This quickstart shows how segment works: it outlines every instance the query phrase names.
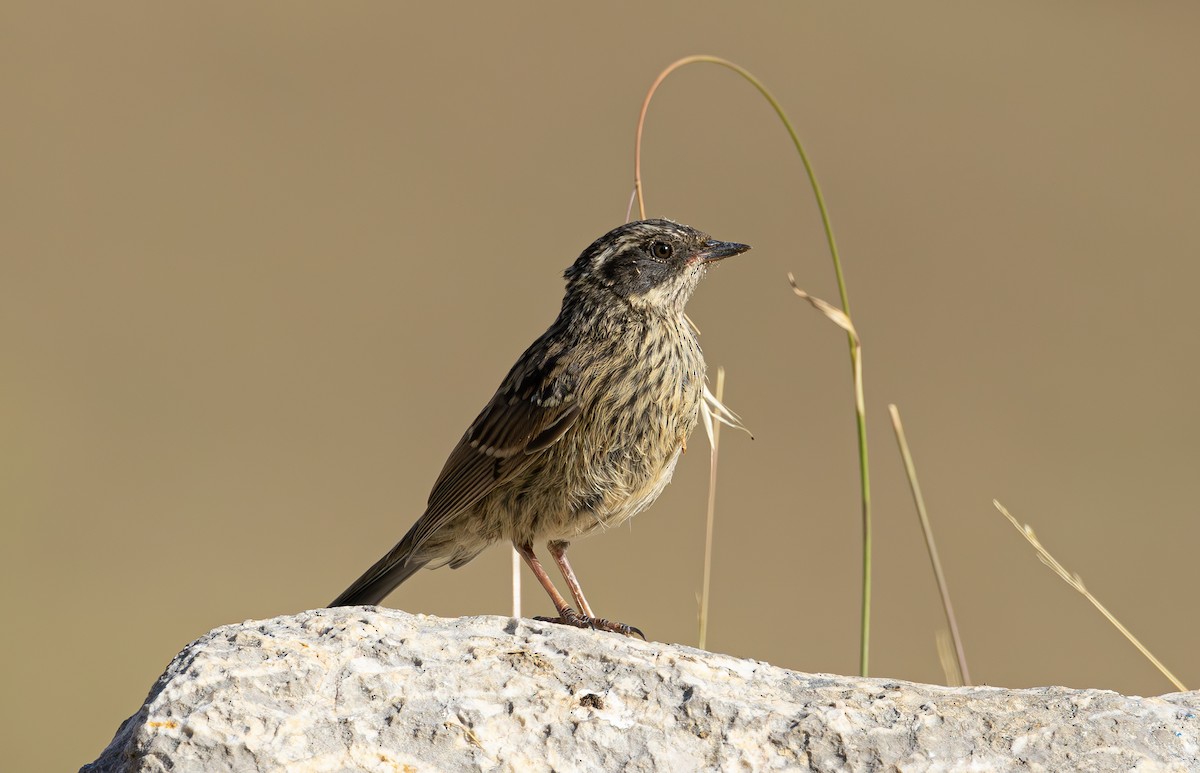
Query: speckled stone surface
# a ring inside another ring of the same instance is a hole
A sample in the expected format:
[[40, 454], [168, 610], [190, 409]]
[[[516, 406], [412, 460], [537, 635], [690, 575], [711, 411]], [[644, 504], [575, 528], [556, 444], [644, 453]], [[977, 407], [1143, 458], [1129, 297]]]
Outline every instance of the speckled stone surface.
[[500, 617], [441, 619], [370, 607], [323, 610], [217, 628], [182, 650], [155, 684], [142, 707], [122, 725], [108, 748], [84, 771], [424, 771], [437, 770], [600, 771], [780, 770], [821, 771], [1200, 771], [1200, 692], [1140, 698], [1099, 690], [950, 688], [889, 680], [804, 674], [689, 648]]

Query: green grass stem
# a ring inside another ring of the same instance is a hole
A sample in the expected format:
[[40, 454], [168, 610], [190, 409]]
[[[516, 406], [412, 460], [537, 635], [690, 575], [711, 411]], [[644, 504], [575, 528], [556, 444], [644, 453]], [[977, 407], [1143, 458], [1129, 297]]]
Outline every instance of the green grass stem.
[[[650, 102], [659, 85], [674, 71], [686, 65], [700, 63], [714, 64], [734, 71], [755, 87], [773, 108], [786, 129], [803, 164], [814, 195], [828, 244], [838, 285], [842, 311], [849, 316], [850, 310], [847, 291], [830, 217], [820, 186], [807, 154], [794, 127], [779, 102], [760, 80], [741, 66], [722, 58], [709, 55], [693, 55], [676, 60], [661, 72], [651, 86], [643, 102], [637, 125], [634, 159], [634, 193], [642, 220], [646, 217], [641, 169], [641, 156], [643, 129]], [[856, 397], [856, 414], [862, 510], [862, 593], [860, 649], [860, 674], [867, 677], [869, 659], [872, 549], [871, 504], [865, 410], [864, 402]], [[852, 373], [861, 387], [861, 350], [854, 337], [848, 334]]]

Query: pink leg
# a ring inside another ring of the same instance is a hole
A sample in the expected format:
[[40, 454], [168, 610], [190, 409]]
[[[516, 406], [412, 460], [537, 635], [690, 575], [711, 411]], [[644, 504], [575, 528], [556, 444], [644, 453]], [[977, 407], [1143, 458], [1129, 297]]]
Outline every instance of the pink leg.
[[566, 557], [566, 553], [569, 543], [564, 541], [549, 542], [547, 547], [555, 561], [575, 600], [579, 609], [585, 616], [593, 618], [594, 614], [583, 593], [582, 589]]
[[[570, 606], [556, 588], [534, 553], [531, 544], [515, 545], [517, 550], [550, 597], [559, 615], [557, 618], [534, 618], [542, 621], [559, 623], [575, 627], [609, 631], [629, 636], [637, 636], [645, 640], [645, 636], [639, 629], [623, 623], [616, 623], [600, 618], [596, 618], [588, 614], [581, 614]], [[577, 593], [578, 583], [574, 581], [571, 592]]]

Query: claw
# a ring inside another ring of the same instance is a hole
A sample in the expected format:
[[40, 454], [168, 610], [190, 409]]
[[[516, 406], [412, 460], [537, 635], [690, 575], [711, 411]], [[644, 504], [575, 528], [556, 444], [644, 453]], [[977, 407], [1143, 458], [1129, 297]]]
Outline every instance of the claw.
[[639, 628], [622, 623], [610, 621], [606, 619], [585, 616], [568, 607], [561, 616], [553, 618], [538, 616], [533, 619], [540, 622], [548, 622], [580, 628], [607, 631], [624, 635], [630, 637], [636, 636], [644, 641], [649, 641]]

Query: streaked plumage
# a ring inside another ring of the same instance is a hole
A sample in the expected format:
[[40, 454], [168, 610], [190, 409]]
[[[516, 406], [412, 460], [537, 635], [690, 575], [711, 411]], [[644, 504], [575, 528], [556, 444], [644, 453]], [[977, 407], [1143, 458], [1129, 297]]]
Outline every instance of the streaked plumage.
[[622, 225], [589, 246], [565, 273], [567, 287], [559, 318], [519, 358], [495, 394], [452, 451], [430, 495], [426, 511], [393, 549], [330, 605], [377, 604], [397, 585], [423, 566], [462, 566], [496, 541], [507, 540], [518, 546], [544, 586], [549, 582], [531, 553], [534, 542], [549, 542], [583, 615], [559, 608], [560, 621], [629, 632], [629, 627], [594, 619], [565, 558], [566, 542], [619, 523], [653, 503], [670, 479], [682, 447], [697, 423], [706, 367], [694, 332], [683, 309], [709, 262], [747, 250], [745, 245], [717, 242], [693, 228], [665, 220], [646, 220]]

